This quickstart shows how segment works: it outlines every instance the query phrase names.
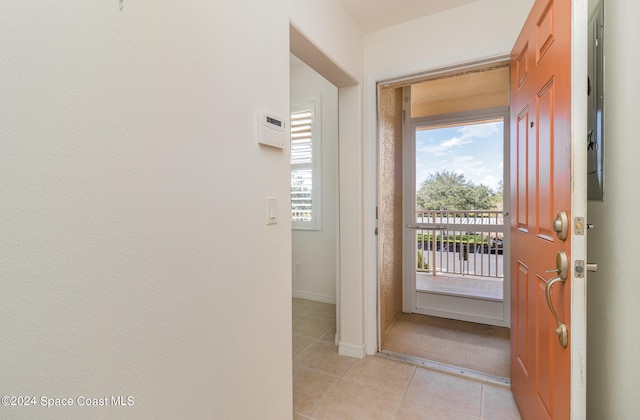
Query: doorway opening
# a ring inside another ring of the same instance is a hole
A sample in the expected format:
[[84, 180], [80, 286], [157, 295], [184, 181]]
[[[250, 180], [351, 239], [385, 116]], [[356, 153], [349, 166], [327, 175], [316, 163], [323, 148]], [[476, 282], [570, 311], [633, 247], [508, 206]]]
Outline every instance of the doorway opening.
[[[375, 309], [365, 317], [360, 305], [353, 304], [364, 299], [364, 284], [351, 281], [343, 283], [342, 278], [364, 278], [363, 268], [367, 249], [363, 246], [364, 228], [361, 222], [365, 204], [361, 198], [364, 194], [364, 163], [362, 159], [361, 136], [363, 98], [361, 84], [353, 75], [347, 72], [327, 55], [319, 46], [310, 41], [295, 25], [291, 24], [289, 28], [290, 53], [294, 55], [337, 88], [338, 94], [338, 155], [337, 176], [339, 186], [337, 194], [337, 217], [336, 262], [336, 331], [335, 338], [338, 343], [338, 354], [361, 358], [370, 351], [375, 353], [375, 322], [365, 323], [365, 320], [375, 320]], [[363, 345], [362, 340], [365, 327], [374, 331], [365, 335], [373, 342]], [[357, 327], [343, 329], [341, 325], [348, 323]]]
[[[407, 80], [379, 85], [379, 253], [380, 309], [379, 348], [382, 354], [408, 357], [445, 366], [463, 366], [468, 373], [488, 374], [500, 382], [508, 381], [509, 347], [509, 299], [508, 268], [509, 215], [508, 180], [509, 110], [509, 68], [507, 63], [500, 62]], [[464, 358], [477, 362], [477, 353], [490, 354], [493, 361], [484, 364], [502, 365], [488, 372], [481, 368], [483, 362], [464, 365]]]
[[339, 203], [338, 168], [338, 88], [296, 56], [291, 53], [290, 62], [291, 148], [290, 153], [291, 176], [292, 266], [293, 330], [294, 357], [311, 345], [322, 346], [328, 342], [335, 344], [337, 339], [336, 316], [339, 238], [338, 207]]

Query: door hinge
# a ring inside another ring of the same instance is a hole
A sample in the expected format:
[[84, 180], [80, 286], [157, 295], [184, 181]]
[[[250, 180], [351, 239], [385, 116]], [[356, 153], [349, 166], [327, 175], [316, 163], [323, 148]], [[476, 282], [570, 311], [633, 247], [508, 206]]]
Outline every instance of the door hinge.
[[375, 217], [377, 221], [378, 219], [378, 207], [376, 207], [375, 210]]
[[377, 237], [378, 235], [378, 227], [376, 227], [375, 230], [375, 232], [374, 232]]

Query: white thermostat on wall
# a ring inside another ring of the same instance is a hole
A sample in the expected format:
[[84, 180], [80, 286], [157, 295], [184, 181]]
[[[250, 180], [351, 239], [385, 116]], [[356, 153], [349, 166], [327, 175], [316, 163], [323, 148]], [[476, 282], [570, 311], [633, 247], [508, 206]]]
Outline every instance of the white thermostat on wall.
[[287, 139], [287, 134], [286, 123], [284, 119], [265, 113], [260, 113], [258, 116], [258, 140], [260, 144], [283, 149], [285, 142]]

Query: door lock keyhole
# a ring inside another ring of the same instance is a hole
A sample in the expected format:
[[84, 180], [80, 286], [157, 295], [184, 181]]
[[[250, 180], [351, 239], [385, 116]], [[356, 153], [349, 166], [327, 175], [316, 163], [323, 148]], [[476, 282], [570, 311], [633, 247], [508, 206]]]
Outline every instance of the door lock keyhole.
[[555, 218], [552, 222], [552, 228], [556, 233], [559, 240], [565, 241], [568, 235], [569, 221], [567, 213], [565, 210], [558, 212]]

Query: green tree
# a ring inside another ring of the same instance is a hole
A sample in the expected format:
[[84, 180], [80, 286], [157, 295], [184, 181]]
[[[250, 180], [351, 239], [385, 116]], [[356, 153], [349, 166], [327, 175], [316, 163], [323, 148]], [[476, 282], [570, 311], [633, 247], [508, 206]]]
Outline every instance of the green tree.
[[493, 207], [499, 210], [502, 210], [504, 206], [503, 197], [503, 189], [504, 189], [502, 180], [501, 182], [500, 180], [499, 186], [497, 191], [493, 196]]
[[495, 193], [488, 187], [484, 185], [475, 185], [466, 179], [463, 174], [457, 174], [454, 172], [445, 170], [428, 176], [421, 184], [416, 196], [417, 208], [425, 210], [489, 210], [495, 208], [494, 199]]

